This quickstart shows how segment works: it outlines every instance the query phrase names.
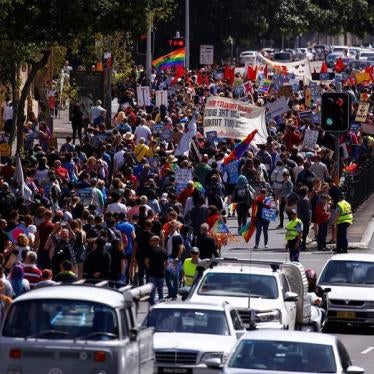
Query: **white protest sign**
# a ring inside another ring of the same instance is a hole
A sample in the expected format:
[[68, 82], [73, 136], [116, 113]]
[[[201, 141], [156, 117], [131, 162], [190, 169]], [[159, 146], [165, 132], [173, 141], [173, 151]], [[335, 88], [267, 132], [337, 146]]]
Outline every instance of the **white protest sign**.
[[142, 107], [143, 106], [148, 106], [151, 104], [150, 97], [150, 90], [149, 86], [138, 86], [137, 89], [137, 104]]
[[255, 143], [261, 144], [265, 143], [268, 135], [265, 120], [265, 108], [245, 103], [240, 101], [222, 97], [210, 96], [207, 100], [204, 112], [204, 133], [212, 131], [217, 132], [217, 136], [221, 138], [240, 139], [240, 140], [244, 138], [256, 128], [258, 132], [254, 139]]
[[156, 91], [156, 107], [160, 107], [161, 105], [168, 106], [168, 91], [166, 90], [159, 90], [161, 91]]
[[356, 122], [366, 122], [370, 106], [370, 103], [368, 102], [360, 102], [359, 105], [355, 119]]
[[188, 131], [184, 133], [180, 140], [176, 150], [175, 152], [175, 156], [188, 156], [191, 144], [192, 138], [196, 135], [197, 131], [196, 117], [194, 115], [188, 125]]
[[288, 111], [289, 109], [288, 102], [288, 98], [284, 97], [282, 97], [276, 100], [277, 101], [267, 103], [266, 107], [271, 118], [274, 118]]
[[368, 134], [374, 135], [374, 126], [372, 125], [366, 124], [362, 124], [361, 127], [363, 133]]
[[193, 176], [191, 169], [187, 168], [178, 168], [175, 172], [176, 184], [176, 188], [177, 192], [179, 192], [184, 188], [187, 186], [188, 181], [192, 180]]
[[200, 61], [199, 61], [201, 65], [212, 65], [214, 61], [214, 46], [212, 45], [200, 45]]
[[303, 146], [304, 148], [313, 149], [314, 149], [318, 139], [318, 131], [307, 129], [306, 128], [304, 137]]

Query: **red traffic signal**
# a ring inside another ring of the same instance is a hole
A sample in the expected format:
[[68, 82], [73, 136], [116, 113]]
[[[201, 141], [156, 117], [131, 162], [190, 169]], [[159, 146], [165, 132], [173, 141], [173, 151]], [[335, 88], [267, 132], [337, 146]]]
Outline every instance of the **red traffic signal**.
[[171, 39], [169, 39], [169, 43], [170, 47], [175, 48], [181, 48], [185, 47], [185, 39], [180, 37], [175, 37]]

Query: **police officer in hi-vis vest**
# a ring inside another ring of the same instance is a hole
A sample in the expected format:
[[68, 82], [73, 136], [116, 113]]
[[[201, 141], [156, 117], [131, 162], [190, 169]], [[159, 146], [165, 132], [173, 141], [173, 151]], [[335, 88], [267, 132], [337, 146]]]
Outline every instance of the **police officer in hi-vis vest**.
[[336, 225], [337, 225], [336, 249], [336, 253], [347, 253], [348, 249], [347, 229], [353, 222], [353, 217], [351, 205], [345, 199], [345, 195], [342, 191], [340, 194], [340, 199], [337, 205]]
[[290, 220], [286, 227], [286, 239], [287, 243], [285, 248], [289, 250], [290, 256], [290, 261], [297, 262], [299, 261], [300, 245], [301, 240], [303, 231], [303, 224], [301, 220], [297, 217], [297, 213], [296, 209], [292, 209], [290, 213]]
[[200, 252], [198, 247], [192, 247], [190, 251], [191, 258], [187, 258], [184, 260], [183, 267], [183, 273], [184, 285], [187, 286], [192, 286], [196, 273], [196, 268], [200, 261], [200, 260], [199, 256]]

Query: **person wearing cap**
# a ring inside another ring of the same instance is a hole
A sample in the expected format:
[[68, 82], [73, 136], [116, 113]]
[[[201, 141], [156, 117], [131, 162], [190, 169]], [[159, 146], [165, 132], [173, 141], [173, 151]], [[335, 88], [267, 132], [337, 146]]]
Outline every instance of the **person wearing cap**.
[[337, 227], [336, 250], [337, 253], [348, 253], [348, 247], [347, 230], [349, 226], [353, 223], [353, 217], [351, 205], [345, 199], [345, 194], [341, 191], [339, 201], [337, 205], [337, 214], [336, 223]]
[[187, 286], [192, 286], [196, 273], [196, 269], [198, 264], [200, 260], [199, 256], [200, 252], [198, 247], [192, 247], [190, 251], [190, 253], [191, 257], [184, 260], [182, 269], [183, 275], [184, 285]]
[[297, 216], [297, 212], [295, 208], [290, 211], [290, 220], [286, 227], [286, 233], [285, 237], [287, 242], [286, 247], [290, 254], [290, 261], [299, 262], [300, 244], [301, 240], [303, 231], [303, 224], [301, 220]]

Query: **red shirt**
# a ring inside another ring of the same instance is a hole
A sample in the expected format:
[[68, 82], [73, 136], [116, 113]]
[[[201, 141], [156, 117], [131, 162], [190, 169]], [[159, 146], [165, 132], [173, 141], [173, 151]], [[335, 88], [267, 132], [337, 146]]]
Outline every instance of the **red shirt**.
[[285, 144], [288, 151], [290, 151], [294, 145], [298, 145], [300, 143], [301, 139], [301, 134], [298, 132], [292, 131], [287, 131], [283, 137], [283, 141]]
[[50, 221], [46, 222], [44, 222], [39, 225], [38, 225], [37, 229], [39, 234], [39, 245], [38, 250], [43, 250], [45, 249], [45, 245], [49, 236], [53, 229], [55, 225], [55, 224]]
[[327, 204], [323, 203], [324, 202], [319, 202], [316, 207], [316, 223], [318, 224], [327, 223], [330, 217], [330, 213], [329, 213]]
[[35, 265], [25, 265], [23, 269], [24, 271], [24, 278], [28, 280], [30, 284], [34, 284], [40, 281], [41, 281], [41, 279], [42, 271]]

